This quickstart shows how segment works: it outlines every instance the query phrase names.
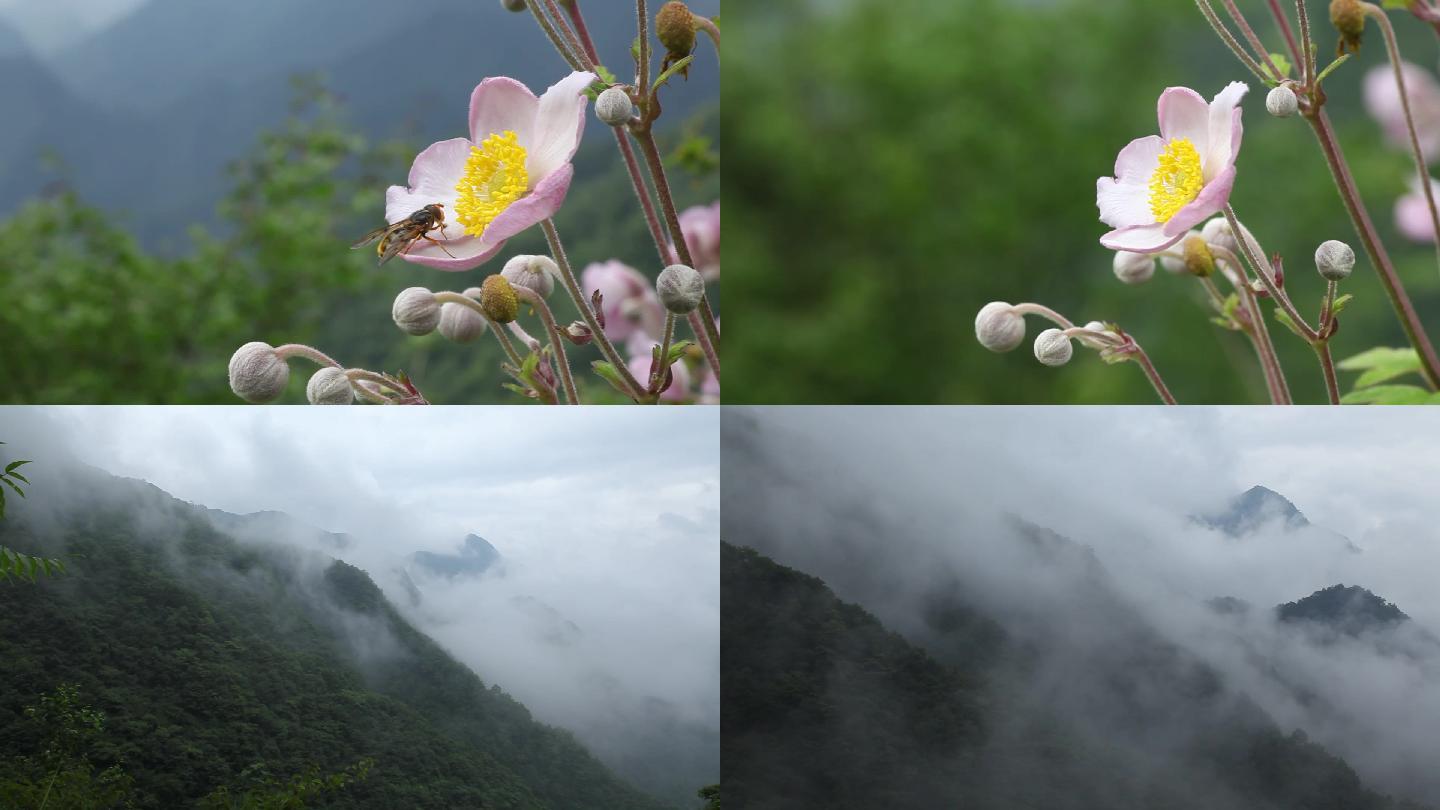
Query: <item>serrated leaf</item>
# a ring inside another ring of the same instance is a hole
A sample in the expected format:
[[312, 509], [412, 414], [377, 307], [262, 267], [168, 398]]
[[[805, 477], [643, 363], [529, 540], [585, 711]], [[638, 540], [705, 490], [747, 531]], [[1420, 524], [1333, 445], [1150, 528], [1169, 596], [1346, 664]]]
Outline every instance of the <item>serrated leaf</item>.
[[1431, 392], [1417, 386], [1401, 385], [1379, 385], [1373, 387], [1352, 391], [1341, 397], [1341, 404], [1379, 404], [1410, 405], [1425, 404], [1433, 401]]
[[1370, 387], [1408, 374], [1420, 372], [1418, 357], [1413, 366], [1407, 365], [1379, 366], [1367, 370], [1355, 381], [1354, 386], [1356, 390]]
[[1418, 367], [1418, 357], [1413, 348], [1376, 347], [1337, 362], [1337, 368], [1347, 371], [1358, 371], [1381, 366], [1392, 365], [1402, 362], [1412, 362]]

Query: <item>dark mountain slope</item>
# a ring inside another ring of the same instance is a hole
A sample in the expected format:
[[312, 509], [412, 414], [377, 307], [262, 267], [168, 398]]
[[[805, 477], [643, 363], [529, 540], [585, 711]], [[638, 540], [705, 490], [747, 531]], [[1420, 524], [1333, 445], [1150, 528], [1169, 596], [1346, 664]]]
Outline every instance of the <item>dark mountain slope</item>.
[[[988, 621], [958, 600], [949, 609], [959, 614], [949, 623], [974, 644], [947, 644], [945, 665], [886, 630], [867, 612], [837, 600], [820, 581], [778, 565], [753, 551], [725, 545], [722, 554], [723, 749], [727, 792], [741, 810], [963, 807], [976, 810], [1023, 808], [1085, 810], [1253, 808], [1257, 810], [1379, 810], [1397, 805], [1364, 787], [1349, 766], [1298, 735], [1286, 737], [1252, 706], [1217, 700], [1221, 683], [1163, 686], [1170, 673], [1197, 666], [1172, 647], [1156, 644], [1093, 674], [1045, 664], [1053, 650], [1017, 648], [992, 633], [973, 633]], [[1162, 698], [1176, 705], [1172, 719], [1132, 715], [1135, 734], [1096, 732], [1118, 727], [1091, 706], [1073, 701], [1067, 681], [1089, 677], [1107, 678], [1116, 692], [1130, 694], [1136, 708]], [[1194, 727], [1177, 734], [1178, 720], [1194, 721]]]
[[1356, 635], [1368, 629], [1390, 627], [1408, 621], [1409, 617], [1396, 606], [1362, 587], [1339, 584], [1318, 591], [1302, 599], [1276, 607], [1276, 616], [1283, 622], [1309, 622], [1322, 624], [1350, 635]]
[[238, 542], [216, 530], [202, 509], [173, 499], [149, 485], [89, 474], [69, 483], [78, 500], [47, 520], [32, 497], [27, 509], [0, 522], [0, 544], [63, 556], [71, 573], [33, 587], [0, 590], [0, 757], [32, 754], [38, 741], [19, 715], [21, 708], [62, 682], [76, 682], [85, 698], [108, 715], [102, 763], [119, 762], [135, 779], [138, 807], [185, 807], [220, 785], [237, 785], [258, 770], [283, 778], [313, 765], [335, 772], [367, 756], [377, 760], [369, 778], [320, 806], [633, 810], [659, 806], [613, 777], [566, 733], [535, 722], [523, 706], [481, 680], [404, 621], [362, 571], [327, 558]]

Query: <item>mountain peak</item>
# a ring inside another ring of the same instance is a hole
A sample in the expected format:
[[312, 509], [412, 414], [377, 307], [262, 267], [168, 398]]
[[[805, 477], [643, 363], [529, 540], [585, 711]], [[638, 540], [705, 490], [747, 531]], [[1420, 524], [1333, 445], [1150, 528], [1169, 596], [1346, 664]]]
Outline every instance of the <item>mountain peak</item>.
[[1246, 534], [1274, 520], [1281, 520], [1287, 529], [1303, 528], [1311, 525], [1303, 513], [1285, 496], [1258, 483], [1232, 499], [1222, 511], [1199, 517], [1199, 521], [1233, 536]]
[[1398, 607], [1363, 587], [1338, 584], [1317, 591], [1297, 601], [1283, 604], [1276, 608], [1277, 617], [1284, 622], [1313, 622], [1329, 626], [1349, 635], [1355, 635], [1372, 628], [1397, 625], [1410, 619]]
[[415, 564], [429, 573], [450, 577], [461, 575], [477, 575], [483, 573], [500, 561], [501, 556], [498, 550], [481, 536], [471, 533], [464, 538], [459, 553], [450, 554], [427, 551], [417, 551], [410, 557]]

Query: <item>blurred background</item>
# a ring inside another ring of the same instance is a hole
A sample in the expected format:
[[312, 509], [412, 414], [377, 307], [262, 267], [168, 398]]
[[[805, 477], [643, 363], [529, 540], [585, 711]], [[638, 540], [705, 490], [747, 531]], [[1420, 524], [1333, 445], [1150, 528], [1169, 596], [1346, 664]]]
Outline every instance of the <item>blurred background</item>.
[[[0, 250], [0, 402], [238, 402], [226, 382], [230, 353], [249, 340], [313, 343], [348, 366], [409, 373], [433, 402], [520, 401], [502, 388], [495, 340], [455, 346], [436, 334], [417, 339], [398, 332], [389, 318], [394, 294], [408, 285], [457, 290], [476, 285], [512, 254], [546, 252], [538, 228], [511, 241], [498, 258], [467, 274], [445, 273], [396, 260], [377, 269], [373, 252], [347, 250], [357, 237], [382, 223], [385, 186], [404, 182], [413, 154], [433, 141], [466, 135], [470, 91], [486, 75], [512, 75], [539, 93], [569, 71], [529, 14], [508, 13], [497, 0], [306, 0], [56, 0], [47, 3], [0, 1]], [[590, 113], [567, 202], [555, 220], [578, 273], [586, 264], [618, 258], [653, 278], [660, 268], [613, 139]], [[714, 50], [703, 36], [687, 81], [672, 81], [656, 131], [680, 209], [718, 199], [718, 66]], [[636, 34], [633, 4], [591, 0], [581, 5], [604, 62], [623, 78], [631, 73], [628, 49]], [[296, 367], [283, 402], [302, 402], [308, 371]], [[609, 387], [589, 373], [587, 401], [609, 397]], [[698, 14], [719, 14], [719, 0], [696, 0], [688, 5]], [[572, 366], [582, 370], [598, 352], [572, 350]], [[562, 323], [579, 317], [566, 300], [554, 306]]]
[[[1114, 321], [1138, 337], [1182, 403], [1268, 402], [1254, 354], [1244, 337], [1212, 326], [1199, 283], [1160, 271], [1148, 284], [1128, 287], [1115, 280], [1095, 205], [1095, 179], [1112, 173], [1116, 154], [1129, 140], [1157, 132], [1155, 102], [1165, 86], [1188, 85], [1209, 99], [1230, 81], [1250, 78], [1188, 0], [1160, 3], [1143, 0], [812, 0], [790, 3], [750, 2], [731, 14], [723, 96], [728, 109], [721, 132], [731, 158], [726, 170], [728, 294], [743, 310], [725, 339], [730, 378], [726, 403], [1154, 403], [1156, 395], [1133, 363], [1111, 368], [1086, 349], [1062, 369], [1036, 363], [1028, 344], [1047, 324], [1027, 318], [1028, 340], [1012, 354], [994, 355], [975, 342], [975, 313], [990, 300], [1044, 302], [1075, 321]], [[1377, 345], [1405, 346], [1404, 336], [1356, 239], [1313, 137], [1302, 118], [1274, 119], [1264, 113], [1264, 90], [1252, 78], [1233, 205], [1267, 250], [1284, 254], [1290, 295], [1312, 321], [1324, 290], [1311, 261], [1316, 245], [1332, 237], [1353, 244], [1361, 258], [1345, 289], [1355, 294], [1332, 345], [1338, 359]], [[1371, 66], [1387, 63], [1379, 31], [1371, 24], [1361, 53], [1326, 80], [1329, 107], [1360, 188], [1432, 337], [1440, 339], [1440, 278], [1432, 247], [1397, 238], [1391, 212], [1414, 172], [1408, 153], [1389, 147], [1361, 103], [1360, 84]], [[1271, 328], [1297, 402], [1324, 402], [1323, 379], [1309, 347], [1273, 322]], [[1391, 12], [1405, 58], [1435, 73], [1437, 36], [1404, 12]], [[1334, 53], [1336, 39], [1324, 0], [1309, 0], [1322, 67]], [[1263, 1], [1239, 0], [1272, 52], [1284, 49]], [[1355, 376], [1341, 372], [1342, 392]]]

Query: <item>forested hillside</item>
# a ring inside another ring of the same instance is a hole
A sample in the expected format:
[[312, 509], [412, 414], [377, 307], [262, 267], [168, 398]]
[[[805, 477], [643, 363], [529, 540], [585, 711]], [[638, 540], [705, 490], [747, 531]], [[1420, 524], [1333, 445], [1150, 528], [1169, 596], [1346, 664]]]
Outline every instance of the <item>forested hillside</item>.
[[[1009, 638], [985, 613], [969, 605], [960, 584], [926, 621], [931, 631], [924, 650], [886, 629], [862, 608], [839, 601], [821, 581], [779, 565], [752, 550], [726, 544], [722, 556], [722, 718], [726, 789], [742, 810], [964, 807], [968, 809], [1173, 810], [1394, 810], [1405, 806], [1366, 788], [1348, 765], [1298, 733], [1287, 735], [1242, 696], [1229, 695], [1219, 675], [1159, 640], [1137, 633], [1109, 667], [1083, 674], [1054, 664], [1056, 651]], [[1105, 684], [1086, 692], [1071, 683], [1092, 678]], [[1071, 699], [1087, 694], [1086, 706]]]
[[103, 720], [64, 761], [84, 764], [80, 788], [115, 799], [145, 808], [191, 807], [222, 788], [233, 795], [309, 773], [351, 775], [346, 784], [310, 797], [308, 807], [511, 808], [518, 810], [657, 810], [662, 806], [620, 781], [563, 731], [535, 722], [525, 707], [482, 680], [401, 618], [364, 571], [322, 556], [237, 540], [217, 530], [204, 509], [174, 499], [150, 485], [89, 472], [63, 483], [64, 490], [43, 488], [0, 523], [0, 545], [64, 559], [67, 573], [35, 583], [0, 583], [0, 779], [0, 805], [51, 774], [57, 727], [53, 712], [31, 711], [64, 686], [75, 704], [103, 712]]

